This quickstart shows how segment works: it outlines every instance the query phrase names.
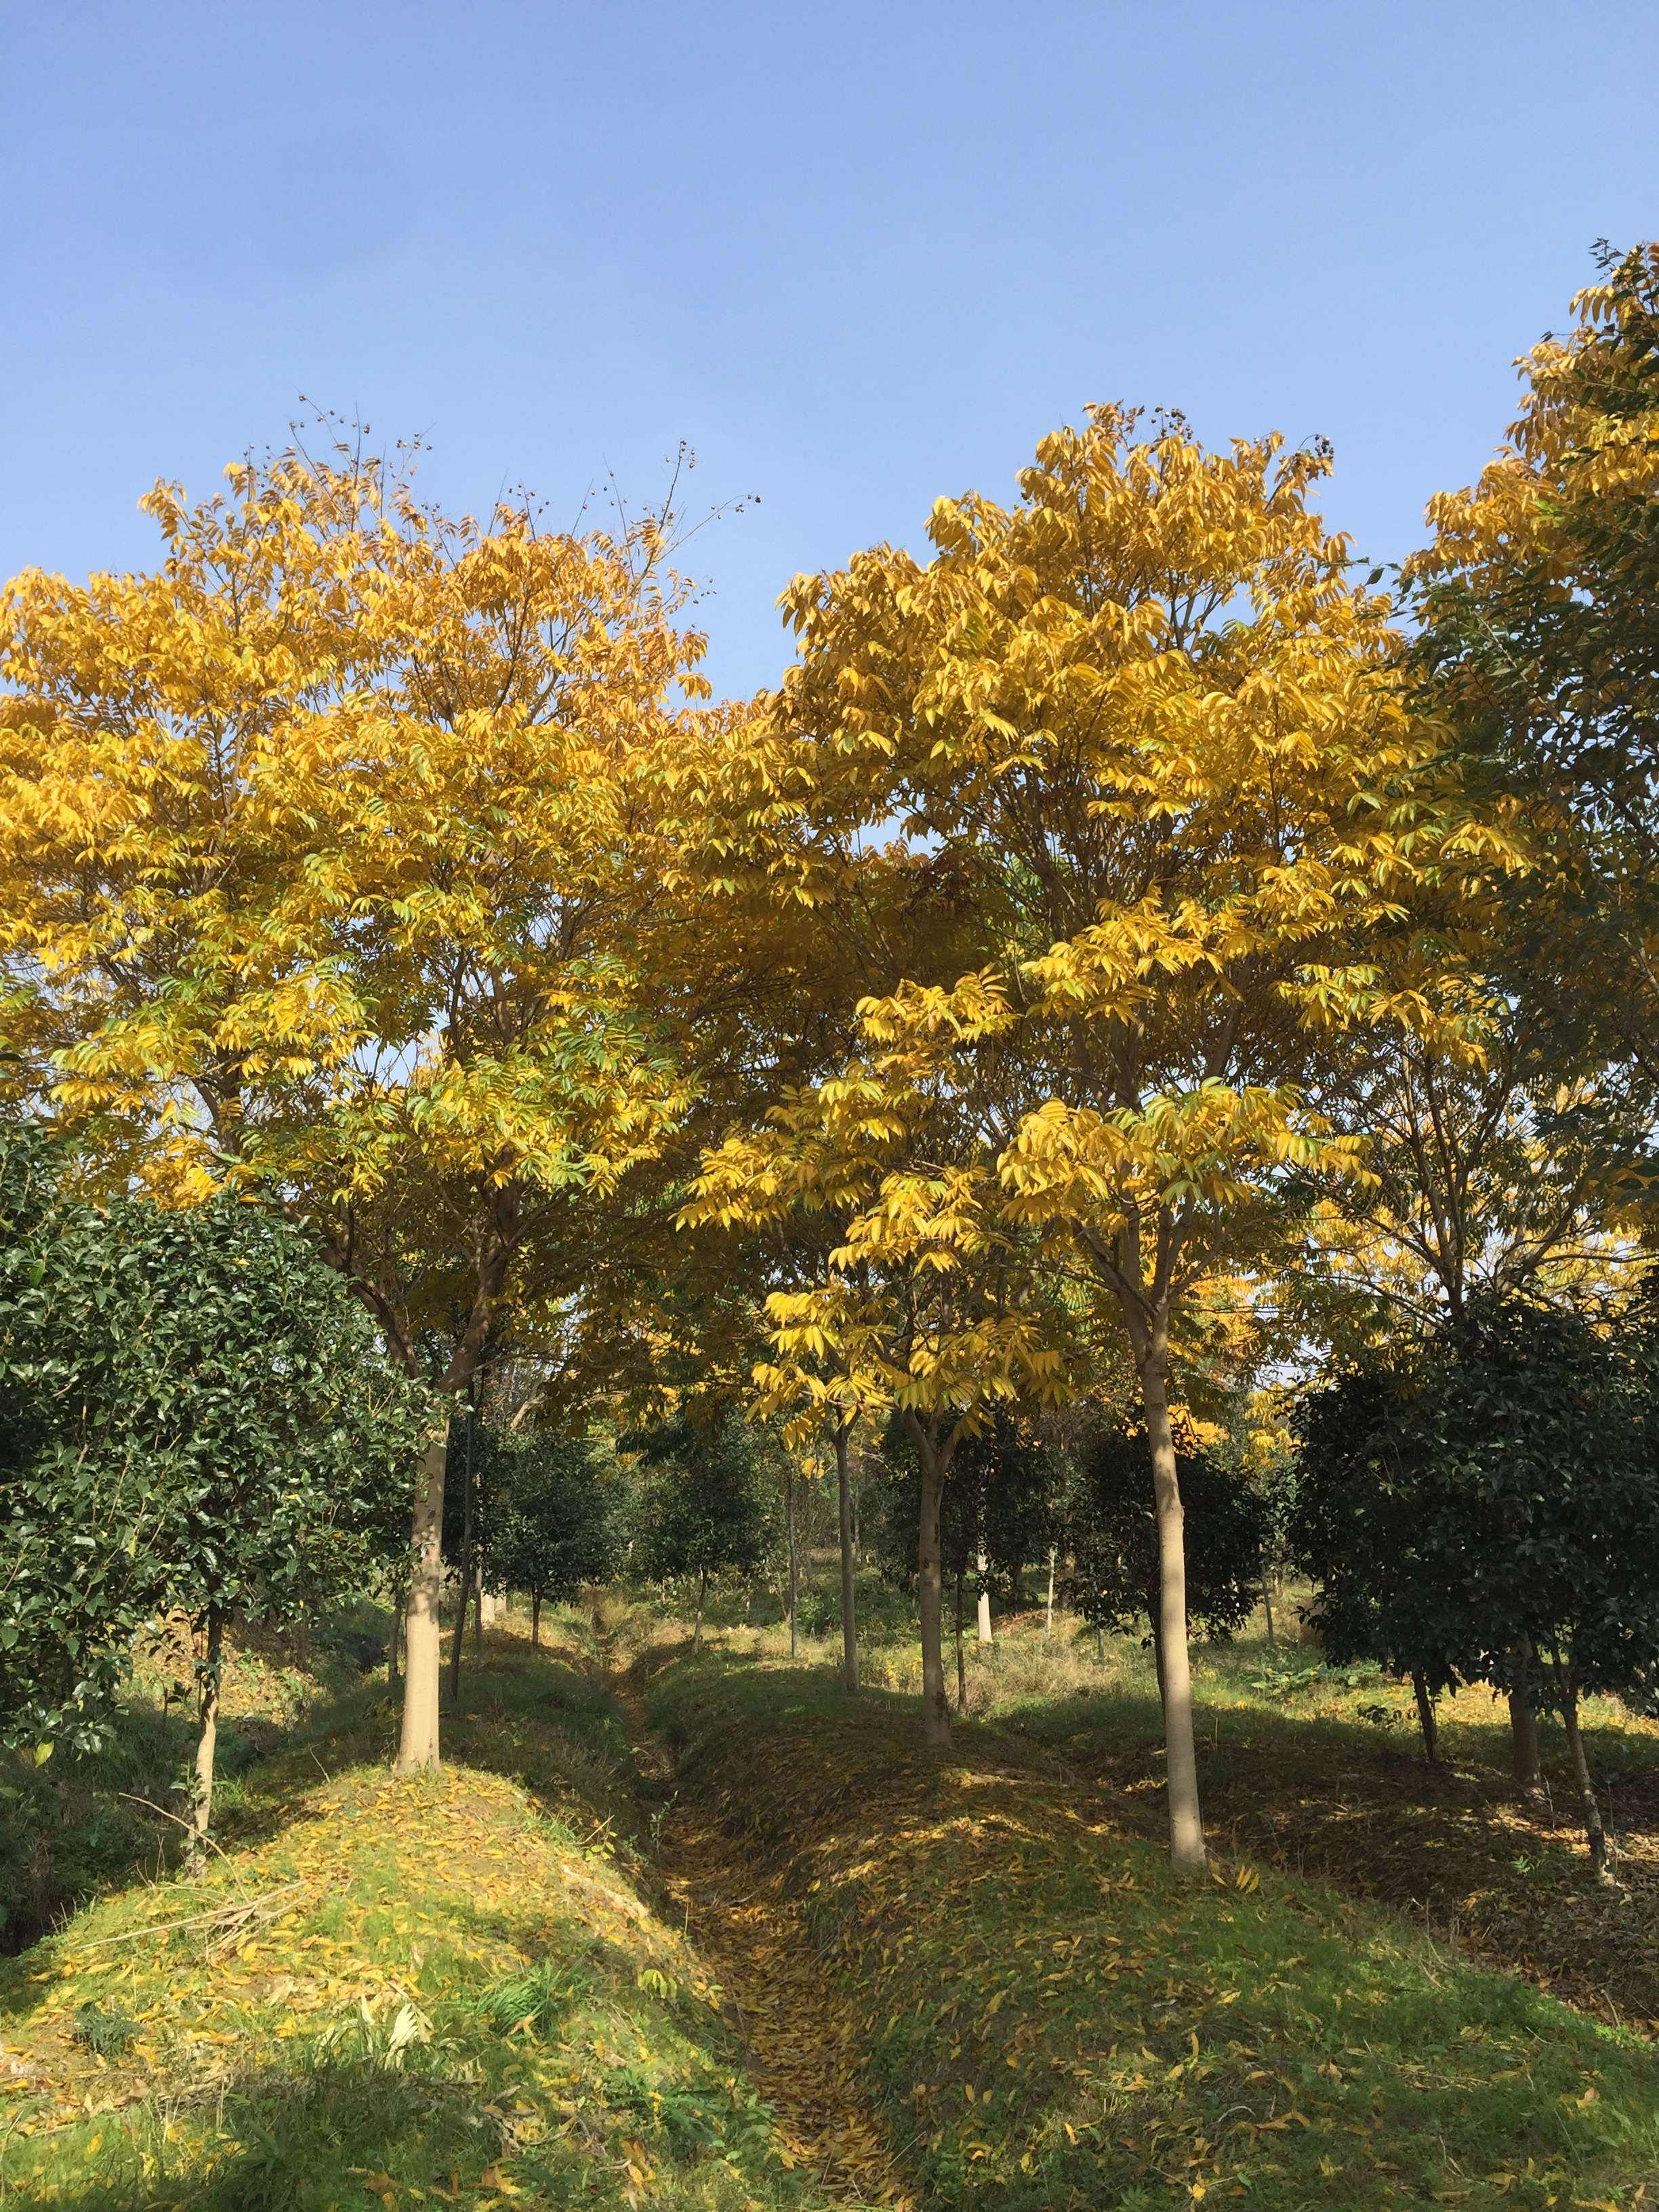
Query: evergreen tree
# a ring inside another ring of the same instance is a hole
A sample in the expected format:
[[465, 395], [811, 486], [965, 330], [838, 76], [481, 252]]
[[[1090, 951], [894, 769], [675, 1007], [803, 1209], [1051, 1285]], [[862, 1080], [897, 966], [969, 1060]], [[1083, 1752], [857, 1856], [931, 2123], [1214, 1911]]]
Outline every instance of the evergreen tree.
[[701, 1426], [683, 1415], [623, 1440], [641, 1455], [642, 1479], [634, 1502], [633, 1565], [648, 1581], [696, 1583], [694, 1648], [700, 1650], [708, 1580], [725, 1572], [752, 1573], [764, 1559], [777, 1518], [778, 1492], [769, 1441], [733, 1412]]
[[[1162, 1674], [1159, 1538], [1151, 1478], [1151, 1449], [1145, 1432], [1108, 1426], [1083, 1448], [1071, 1502], [1070, 1537], [1074, 1560], [1074, 1602], [1085, 1620], [1099, 1630], [1130, 1631], [1146, 1622]], [[1177, 1444], [1176, 1467], [1183, 1508], [1192, 1515], [1185, 1545], [1185, 1605], [1188, 1619], [1211, 1638], [1228, 1638], [1249, 1618], [1260, 1592], [1269, 1517], [1265, 1502], [1222, 1454], [1194, 1445], [1188, 1431]]]
[[1579, 1700], [1589, 1690], [1640, 1693], [1659, 1663], [1659, 1320], [1650, 1299], [1620, 1315], [1494, 1300], [1476, 1302], [1462, 1322], [1341, 1378], [1310, 1399], [1298, 1418], [1303, 1448], [1292, 1537], [1302, 1561], [1322, 1583], [1315, 1616], [1335, 1656], [1370, 1656], [1430, 1687], [1476, 1680], [1554, 1706], [1564, 1722], [1594, 1869], [1605, 1871], [1606, 1838], [1579, 1727]]
[[485, 1572], [491, 1583], [527, 1593], [532, 1601], [532, 1644], [538, 1643], [543, 1603], [572, 1598], [585, 1583], [605, 1580], [616, 1565], [619, 1537], [614, 1492], [604, 1477], [598, 1455], [587, 1437], [501, 1430], [487, 1432], [483, 1457], [492, 1513]]
[[49, 1741], [54, 1729], [83, 1739], [96, 1729], [146, 1621], [183, 1613], [197, 1642], [200, 1729], [192, 1792], [192, 1857], [199, 1862], [209, 1824], [225, 1631], [236, 1621], [283, 1624], [367, 1585], [383, 1567], [386, 1531], [409, 1510], [414, 1451], [431, 1413], [427, 1397], [384, 1354], [365, 1310], [303, 1236], [258, 1208], [224, 1199], [183, 1212], [125, 1197], [98, 1211], [56, 1188], [51, 1148], [27, 1133], [0, 1146], [7, 1247], [0, 1270], [0, 1374], [27, 1398], [27, 1420], [7, 1424], [6, 1570], [0, 1580], [0, 1727], [8, 1741]]

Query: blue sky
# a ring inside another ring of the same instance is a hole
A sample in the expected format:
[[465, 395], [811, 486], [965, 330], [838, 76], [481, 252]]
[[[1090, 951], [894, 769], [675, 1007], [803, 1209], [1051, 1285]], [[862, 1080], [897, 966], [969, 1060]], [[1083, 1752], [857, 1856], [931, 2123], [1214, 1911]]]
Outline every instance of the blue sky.
[[882, 538], [915, 544], [933, 498], [971, 486], [1003, 497], [1037, 438], [1098, 397], [1182, 406], [1210, 439], [1273, 428], [1336, 441], [1327, 514], [1378, 560], [1410, 549], [1427, 495], [1474, 471], [1512, 412], [1512, 356], [1565, 314], [1598, 234], [1623, 243], [1659, 230], [1659, 9], [1650, 0], [1438, 0], [1438, 4], [983, 4], [526, 0], [3, 0], [0, 160], [9, 216], [1, 298], [8, 433], [0, 465], [0, 571], [142, 565], [155, 542], [133, 501], [158, 474], [207, 492], [226, 459], [283, 435], [300, 392], [433, 443], [425, 482], [447, 503], [486, 507], [503, 482], [527, 481], [568, 514], [607, 469], [644, 501], [682, 438], [697, 450], [693, 504], [761, 495], [694, 541], [716, 684], [739, 690], [772, 679], [787, 654], [773, 604], [787, 579]]

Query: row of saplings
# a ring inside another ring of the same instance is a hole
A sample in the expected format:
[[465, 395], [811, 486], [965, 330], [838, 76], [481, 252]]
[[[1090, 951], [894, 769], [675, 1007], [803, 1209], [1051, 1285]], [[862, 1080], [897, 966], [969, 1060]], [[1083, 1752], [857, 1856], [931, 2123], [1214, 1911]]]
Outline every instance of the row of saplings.
[[[1641, 1711], [1659, 1706], [1659, 1310], [1646, 1298], [1618, 1310], [1478, 1300], [1454, 1323], [1389, 1342], [1298, 1397], [1291, 1419], [1295, 1449], [1266, 1469], [1249, 1470], [1236, 1450], [1188, 1445], [1177, 1456], [1185, 1519], [1188, 1618], [1197, 1633], [1224, 1640], [1243, 1626], [1287, 1566], [1315, 1585], [1307, 1619], [1332, 1663], [1373, 1662], [1413, 1686], [1427, 1758], [1438, 1761], [1437, 1700], [1465, 1686], [1484, 1685], [1508, 1698], [1515, 1782], [1528, 1798], [1540, 1789], [1538, 1715], [1560, 1717], [1595, 1876], [1607, 1875], [1607, 1839], [1579, 1721], [1585, 1694], [1610, 1692]], [[962, 1696], [963, 1595], [1047, 1559], [1052, 1609], [1056, 1566], [1066, 1601], [1100, 1633], [1145, 1628], [1157, 1652], [1158, 1549], [1145, 1438], [1107, 1427], [1069, 1450], [1046, 1445], [1006, 1418], [958, 1456], [942, 1513], [945, 1574], [955, 1588], [958, 1695]], [[893, 1494], [883, 1557], [896, 1571], [915, 1554], [915, 1480], [902, 1475]]]
[[[162, 1619], [187, 1620], [196, 1636], [202, 1737], [187, 1795], [198, 1855], [211, 1802], [214, 1732], [226, 1632], [234, 1623], [284, 1624], [367, 1594], [395, 1601], [405, 1571], [413, 1470], [435, 1412], [429, 1394], [387, 1359], [363, 1310], [301, 1237], [260, 1208], [227, 1200], [182, 1215], [131, 1198], [100, 1210], [77, 1199], [61, 1157], [33, 1132], [0, 1131], [0, 1459], [6, 1567], [0, 1577], [0, 1735], [12, 1759], [33, 1765], [59, 1740], [94, 1748], [146, 1638]], [[1294, 1562], [1316, 1582], [1313, 1621], [1332, 1660], [1371, 1660], [1414, 1684], [1431, 1757], [1437, 1697], [1473, 1682], [1508, 1693], [1522, 1787], [1537, 1784], [1536, 1714], [1553, 1710], [1563, 1720], [1595, 1869], [1605, 1871], [1607, 1843], [1577, 1720], [1583, 1694], [1603, 1690], [1645, 1705], [1659, 1666], [1659, 1316], [1640, 1301], [1617, 1315], [1520, 1304], [1474, 1308], [1454, 1326], [1391, 1345], [1303, 1396], [1289, 1463], [1265, 1478], [1223, 1449], [1182, 1454], [1190, 1615], [1200, 1633], [1229, 1635], [1257, 1603], [1269, 1560]], [[794, 1587], [796, 1472], [775, 1440], [732, 1413], [702, 1426], [682, 1418], [622, 1438], [622, 1451], [504, 1419], [453, 1423], [450, 1551], [464, 1589], [514, 1588], [540, 1604], [613, 1574], [681, 1583], [701, 1605], [711, 1574], [753, 1572], [783, 1544]], [[961, 1625], [965, 1593], [1045, 1562], [1075, 1611], [1102, 1632], [1155, 1621], [1158, 1560], [1145, 1443], [1109, 1426], [1058, 1441], [1005, 1417], [960, 1453], [945, 1493], [945, 1566]], [[881, 1559], [902, 1580], [915, 1558], [917, 1476], [896, 1427], [863, 1516]]]
[[[1515, 1782], [1528, 1797], [1540, 1787], [1537, 1716], [1552, 1711], [1561, 1720], [1595, 1875], [1607, 1873], [1607, 1836], [1579, 1723], [1583, 1697], [1603, 1691], [1646, 1710], [1659, 1698], [1659, 1312], [1646, 1300], [1613, 1310], [1477, 1300], [1457, 1322], [1354, 1359], [1296, 1403], [1293, 1451], [1262, 1469], [1229, 1445], [1201, 1447], [1189, 1430], [1177, 1462], [1186, 1517], [1188, 1614], [1198, 1634], [1224, 1640], [1242, 1626], [1287, 1566], [1314, 1583], [1309, 1620], [1332, 1663], [1373, 1662], [1413, 1686], [1427, 1758], [1438, 1761], [1438, 1700], [1466, 1686], [1485, 1685], [1508, 1698]], [[617, 1571], [678, 1585], [701, 1620], [709, 1576], [779, 1565], [793, 1625], [799, 1569], [795, 1473], [775, 1442], [732, 1415], [701, 1428], [681, 1419], [623, 1439], [638, 1455], [638, 1478], [619, 1496], [599, 1481], [588, 1448], [482, 1435], [477, 1455], [500, 1468], [479, 1517], [492, 1523], [484, 1571], [498, 1583], [538, 1594]], [[1158, 1548], [1145, 1437], [1105, 1422], [1058, 1436], [1006, 1413], [957, 1453], [941, 1510], [941, 1563], [954, 1613], [958, 1702], [965, 1702], [964, 1620], [995, 1586], [1015, 1590], [1035, 1571], [1051, 1618], [1057, 1596], [1097, 1634], [1146, 1632], [1158, 1654]], [[890, 1581], [909, 1584], [916, 1556], [920, 1474], [897, 1422], [861, 1498], [863, 1530]], [[524, 1515], [524, 1467], [559, 1489], [556, 1509]], [[477, 1495], [477, 1476], [451, 1491]]]

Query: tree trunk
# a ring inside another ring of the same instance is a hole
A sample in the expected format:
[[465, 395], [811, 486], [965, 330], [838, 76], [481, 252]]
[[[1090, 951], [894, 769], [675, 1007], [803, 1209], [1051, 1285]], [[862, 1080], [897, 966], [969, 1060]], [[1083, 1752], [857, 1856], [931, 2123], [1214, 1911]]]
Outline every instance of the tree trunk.
[[917, 1565], [920, 1626], [922, 1661], [923, 1738], [929, 1746], [943, 1747], [951, 1741], [951, 1726], [942, 1658], [942, 1569], [939, 1527], [942, 1479], [936, 1450], [925, 1435], [916, 1434], [920, 1469], [920, 1506]]
[[422, 1488], [414, 1518], [412, 1567], [406, 1611], [404, 1691], [398, 1771], [406, 1773], [440, 1765], [439, 1700], [441, 1653], [440, 1604], [442, 1577], [441, 1541], [448, 1419], [428, 1442], [423, 1462]]
[[1104, 1665], [1106, 1656], [1103, 1626], [1097, 1624], [1096, 1629], [1097, 1657], [1098, 1663]]
[[1044, 1635], [1046, 1638], [1052, 1638], [1055, 1588], [1055, 1548], [1051, 1547], [1048, 1552]]
[[1170, 1859], [1177, 1872], [1202, 1872], [1207, 1864], [1197, 1780], [1187, 1617], [1183, 1518], [1168, 1403], [1167, 1376], [1161, 1351], [1155, 1351], [1141, 1366], [1142, 1393], [1152, 1455], [1160, 1565], [1158, 1635], [1166, 1747]]
[[469, 1561], [464, 1563], [458, 1577], [455, 1620], [453, 1624], [451, 1649], [447, 1663], [447, 1696], [453, 1711], [459, 1701], [460, 1668], [466, 1623], [471, 1603], [471, 1568]]
[[532, 1592], [532, 1649], [539, 1649], [539, 1618], [543, 1600], [540, 1592]]
[[1276, 1648], [1276, 1638], [1272, 1602], [1271, 1577], [1264, 1577], [1262, 1586], [1262, 1599], [1266, 1624], [1267, 1644], [1270, 1650]]
[[963, 1600], [965, 1569], [959, 1565], [955, 1579], [954, 1644], [957, 1680], [957, 1702], [958, 1712], [965, 1712], [966, 1698], [964, 1645], [963, 1640], [964, 1611]]
[[1511, 1731], [1511, 1767], [1514, 1782], [1523, 1796], [1536, 1796], [1541, 1787], [1541, 1769], [1536, 1717], [1529, 1691], [1523, 1681], [1507, 1694]]
[[988, 1561], [982, 1547], [976, 1552], [975, 1565], [977, 1592], [976, 1639], [981, 1645], [989, 1645], [994, 1640], [990, 1593], [988, 1584]]
[[708, 1576], [707, 1569], [700, 1569], [694, 1631], [694, 1654], [700, 1654], [702, 1648], [703, 1617]]
[[205, 1651], [198, 1705], [199, 1729], [194, 1764], [191, 1826], [187, 1855], [187, 1873], [194, 1878], [204, 1870], [214, 1788], [216, 1732], [222, 1682], [223, 1616], [217, 1607], [210, 1607], [207, 1616]]
[[842, 1680], [844, 1691], [855, 1694], [859, 1686], [855, 1609], [854, 1543], [850, 1476], [848, 1425], [843, 1421], [836, 1426], [834, 1439], [837, 1478], [838, 1530], [840, 1557], [842, 1649]]
[[795, 1480], [792, 1463], [787, 1468], [785, 1479], [786, 1527], [787, 1557], [787, 1604], [789, 1627], [790, 1655], [793, 1660], [799, 1656], [798, 1607], [799, 1588], [799, 1562], [795, 1514]]
[[459, 1570], [456, 1617], [449, 1665], [448, 1696], [452, 1710], [458, 1705], [462, 1653], [467, 1613], [473, 1587], [474, 1550], [473, 1415], [470, 1408], [466, 1415], [467, 1425], [464, 1473], [462, 1553]]
[[1558, 1656], [1554, 1664], [1565, 1730], [1580, 1798], [1592, 1875], [1600, 1882], [1610, 1881], [1605, 1831], [1583, 1746], [1578, 1717], [1579, 1685], [1570, 1669], [1564, 1669]]
[[1434, 1701], [1430, 1695], [1426, 1678], [1419, 1670], [1412, 1674], [1415, 1703], [1427, 1761], [1431, 1765], [1439, 1765], [1437, 1715]]

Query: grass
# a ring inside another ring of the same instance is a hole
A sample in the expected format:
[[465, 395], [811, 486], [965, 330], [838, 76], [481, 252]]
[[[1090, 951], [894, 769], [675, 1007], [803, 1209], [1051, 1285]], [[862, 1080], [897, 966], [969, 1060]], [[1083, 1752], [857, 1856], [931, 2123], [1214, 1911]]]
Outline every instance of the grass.
[[[1338, 1884], [1350, 1893], [1409, 1911], [1443, 1938], [1528, 1972], [1582, 2007], [1659, 2032], [1659, 1729], [1608, 1698], [1587, 1702], [1587, 1749], [1614, 1831], [1620, 1888], [1609, 1893], [1590, 1881], [1577, 1805], [1558, 1723], [1540, 1723], [1548, 1795], [1540, 1807], [1522, 1803], [1510, 1784], [1507, 1711], [1486, 1692], [1468, 1689], [1442, 1705], [1440, 1766], [1424, 1759], [1408, 1689], [1365, 1668], [1326, 1669], [1306, 1646], [1270, 1650], [1259, 1636], [1195, 1654], [1200, 1783], [1211, 1828], [1224, 1845]], [[1108, 1644], [1108, 1668], [1077, 1649], [1056, 1668], [1032, 1633], [1009, 1638], [986, 1715], [1056, 1752], [1077, 1772], [1122, 1792], [1161, 1816], [1162, 1722], [1149, 1660], [1132, 1645]]]
[[793, 1911], [857, 2008], [878, 2111], [926, 2203], [1018, 2212], [1110, 2204], [1127, 2212], [1212, 2200], [1289, 2208], [1639, 2206], [1659, 2172], [1659, 2056], [1634, 2034], [1576, 2011], [1520, 1978], [1472, 1965], [1401, 1917], [1248, 1863], [1200, 1888], [1174, 1885], [1131, 1804], [1121, 1810], [1092, 1784], [1063, 1778], [1038, 1746], [975, 1729], [943, 1760], [920, 1752], [909, 1701], [876, 1692], [852, 1706], [822, 1672], [720, 1651], [664, 1667], [650, 1692], [654, 1719], [683, 1748], [681, 1787], [705, 1795], [770, 1870], [779, 1910]]
[[0, 2188], [7, 2203], [100, 2211], [385, 2212], [406, 2204], [665, 2207], [677, 2212], [776, 2212], [812, 2202], [779, 2155], [769, 2115], [745, 2083], [720, 1996], [642, 1878], [622, 1733], [615, 1705], [577, 1669], [501, 1638], [468, 1674], [441, 1774], [399, 1781], [385, 1771], [391, 1709], [369, 1691], [253, 1769], [206, 1876], [138, 1884], [101, 1899], [0, 1972]]
[[[185, 1639], [175, 1632], [143, 1650], [101, 1751], [80, 1756], [60, 1747], [43, 1766], [0, 1754], [0, 1952], [15, 1952], [88, 1897], [143, 1872], [157, 1876], [177, 1859], [179, 1831], [167, 1815], [184, 1807], [195, 1740], [191, 1662]], [[326, 1728], [361, 1686], [364, 1669], [383, 1650], [386, 1615], [365, 1604], [332, 1620], [320, 1633], [234, 1641], [227, 1662], [216, 1764], [219, 1812], [233, 1816], [240, 1806], [250, 1771], [264, 1754], [310, 1726]]]
[[[1444, 1771], [1423, 1765], [1400, 1687], [1249, 1640], [1196, 1655], [1204, 1787], [1227, 1879], [1193, 1890], [1170, 1882], [1161, 1847], [1160, 1718], [1146, 1655], [1014, 1621], [969, 1657], [969, 1711], [948, 1759], [925, 1756], [916, 1742], [911, 1624], [891, 1592], [866, 1610], [866, 1694], [854, 1705], [835, 1689], [838, 1638], [805, 1638], [797, 1667], [767, 1605], [729, 1600], [699, 1661], [672, 1613], [622, 1594], [546, 1624], [562, 1648], [533, 1655], [513, 1623], [467, 1657], [441, 1776], [398, 1783], [386, 1772], [397, 1717], [362, 1629], [319, 1650], [245, 1654], [220, 1853], [200, 1883], [174, 1880], [154, 1854], [111, 1852], [96, 1901], [0, 1973], [0, 2203], [96, 2212], [388, 2212], [418, 2204], [664, 2207], [664, 2212], [799, 2212], [825, 2197], [786, 2162], [800, 2137], [778, 2079], [816, 2081], [815, 1993], [917, 2206], [1121, 2212], [1231, 2201], [1285, 2212], [1413, 2206], [1650, 2209], [1659, 2204], [1659, 2055], [1630, 2025], [1659, 1969], [1644, 1811], [1659, 1786], [1659, 1729], [1608, 1705], [1592, 1711], [1592, 1755], [1615, 1793], [1626, 1888], [1612, 1899], [1590, 1888], [1575, 1832], [1510, 1802], [1501, 1710], [1465, 1697], [1446, 1716]], [[645, 1816], [624, 1709], [605, 1672], [628, 1663], [679, 1760], [680, 1804], [702, 1819], [744, 1918], [729, 1966], [751, 2033], [766, 2045], [770, 1967], [795, 1988], [788, 2051], [754, 2053], [781, 2118], [756, 2096], [733, 2008], [669, 1913], [652, 1860], [672, 1790], [653, 1765]], [[82, 1826], [173, 1755], [179, 1723], [151, 1686], [131, 1712], [119, 1765], [76, 1778]]]
[[[1485, 1691], [1469, 1690], [1441, 1704], [1442, 1765], [1431, 1769], [1422, 1757], [1410, 1689], [1369, 1668], [1328, 1669], [1294, 1633], [1270, 1648], [1258, 1621], [1233, 1644], [1194, 1646], [1194, 1674], [1201, 1784], [1207, 1824], [1221, 1847], [1334, 1883], [1352, 1896], [1404, 1911], [1447, 1942], [1529, 1974], [1583, 2008], [1659, 2035], [1659, 1725], [1607, 1698], [1585, 1701], [1586, 1744], [1613, 1832], [1619, 1889], [1601, 1891], [1589, 1880], [1577, 1801], [1559, 1723], [1540, 1721], [1547, 1796], [1538, 1807], [1519, 1802], [1510, 1783], [1507, 1711]], [[1095, 1639], [1063, 1615], [1046, 1638], [1038, 1613], [1000, 1620], [994, 1646], [967, 1639], [967, 1715], [1040, 1747], [1074, 1773], [1139, 1807], [1149, 1834], [1162, 1829], [1163, 1726], [1151, 1656], [1132, 1638]], [[918, 1693], [921, 1657], [911, 1623], [884, 1590], [861, 1658], [861, 1679], [873, 1688]], [[787, 1651], [787, 1632], [771, 1626], [732, 1628], [720, 1638], [721, 1648], [777, 1660]], [[804, 1639], [802, 1661], [830, 1668], [839, 1663], [839, 1641]], [[1281, 1628], [1296, 1621], [1294, 1591], [1279, 1609]]]

